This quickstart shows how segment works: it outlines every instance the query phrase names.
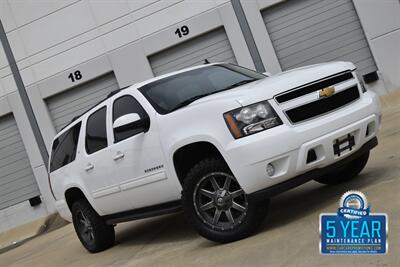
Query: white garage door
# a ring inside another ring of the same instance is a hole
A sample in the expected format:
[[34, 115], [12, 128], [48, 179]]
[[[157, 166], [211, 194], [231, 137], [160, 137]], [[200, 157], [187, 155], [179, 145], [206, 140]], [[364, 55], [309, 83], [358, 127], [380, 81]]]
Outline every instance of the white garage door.
[[94, 105], [102, 100], [112, 91], [119, 89], [116, 79], [113, 73], [108, 74], [100, 77], [76, 87], [46, 99], [47, 105], [55, 127], [58, 132], [66, 125], [70, 123], [73, 118], [80, 115]]
[[205, 59], [207, 59], [211, 62], [222, 62], [237, 63], [227, 36], [223, 28], [218, 29], [194, 38], [168, 49], [162, 51], [149, 57], [149, 61], [155, 76], [156, 76], [191, 66], [203, 64]]
[[351, 61], [355, 64], [360, 72], [364, 74], [377, 70], [376, 66], [353, 4], [351, 0], [289, 0], [267, 9], [262, 12], [263, 18], [279, 60], [283, 70], [316, 63], [339, 60]]
[[19, 203], [40, 195], [40, 192], [38, 187], [23, 143], [17, 126], [14, 118], [11, 114], [0, 118], [0, 210]]

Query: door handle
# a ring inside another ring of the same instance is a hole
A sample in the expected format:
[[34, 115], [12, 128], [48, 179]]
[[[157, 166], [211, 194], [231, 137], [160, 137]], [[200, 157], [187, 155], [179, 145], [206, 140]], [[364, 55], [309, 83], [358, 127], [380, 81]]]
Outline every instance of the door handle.
[[85, 171], [88, 172], [93, 169], [94, 169], [94, 165], [90, 163], [87, 163], [89, 164], [85, 167]]
[[113, 160], [114, 158], [114, 161], [120, 160], [120, 159], [124, 158], [125, 155], [123, 153], [119, 152], [116, 152], [118, 153], [114, 156]]

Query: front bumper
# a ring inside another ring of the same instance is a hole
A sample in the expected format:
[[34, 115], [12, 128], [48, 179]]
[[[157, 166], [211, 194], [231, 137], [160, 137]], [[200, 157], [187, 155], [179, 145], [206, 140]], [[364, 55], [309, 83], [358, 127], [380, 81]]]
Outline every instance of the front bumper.
[[374, 137], [362, 146], [359, 150], [347, 157], [331, 165], [327, 166], [323, 168], [318, 168], [305, 173], [300, 175], [293, 178], [272, 186], [252, 193], [247, 196], [251, 199], [257, 201], [269, 198], [276, 195], [303, 184], [309, 181], [317, 178], [329, 173], [359, 157], [373, 148], [378, 145], [378, 141], [376, 137]]
[[[235, 177], [245, 192], [249, 194], [271, 187], [313, 170], [321, 169], [339, 162], [355, 153], [363, 147], [363, 145], [376, 138], [380, 125], [380, 107], [378, 98], [373, 92], [367, 92], [358, 100], [351, 104], [336, 111], [301, 124], [294, 126], [286, 123], [280, 126], [243, 138], [235, 140], [226, 145], [224, 156]], [[335, 155], [333, 145], [337, 140], [349, 134], [354, 135], [355, 144], [352, 150], [348, 150], [339, 155]], [[317, 160], [307, 163], [307, 154], [312, 149], [317, 153]], [[270, 162], [275, 167], [275, 173], [270, 177], [265, 169]]]

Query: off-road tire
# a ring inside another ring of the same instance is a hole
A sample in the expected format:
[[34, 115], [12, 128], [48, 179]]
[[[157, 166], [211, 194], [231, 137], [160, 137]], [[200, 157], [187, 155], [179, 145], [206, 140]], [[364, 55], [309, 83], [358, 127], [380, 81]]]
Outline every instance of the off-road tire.
[[213, 173], [224, 173], [234, 178], [229, 168], [223, 160], [215, 158], [208, 158], [197, 163], [188, 173], [185, 178], [183, 183], [182, 202], [183, 211], [186, 219], [197, 231], [203, 237], [212, 241], [220, 243], [226, 243], [236, 241], [247, 237], [254, 233], [260, 225], [267, 214], [269, 201], [257, 202], [246, 197], [248, 203], [246, 212], [240, 224], [236, 225], [233, 229], [216, 229], [212, 227], [203, 220], [195, 207], [195, 193], [196, 187], [200, 182], [202, 178]]
[[[77, 201], [73, 203], [71, 210], [72, 214], [73, 224], [77, 235], [82, 244], [88, 251], [92, 253], [96, 253], [107, 249], [113, 246], [115, 241], [115, 233], [113, 225], [107, 225], [105, 222], [90, 205], [87, 200], [82, 200]], [[92, 242], [85, 240], [84, 235], [80, 229], [82, 225], [79, 221], [81, 217], [82, 213], [90, 223], [92, 228], [93, 238]]]
[[355, 177], [363, 170], [367, 163], [369, 158], [369, 151], [368, 151], [357, 158], [335, 170], [325, 175], [315, 179], [315, 181], [316, 181], [323, 184], [332, 185], [339, 184], [347, 181], [350, 180]]

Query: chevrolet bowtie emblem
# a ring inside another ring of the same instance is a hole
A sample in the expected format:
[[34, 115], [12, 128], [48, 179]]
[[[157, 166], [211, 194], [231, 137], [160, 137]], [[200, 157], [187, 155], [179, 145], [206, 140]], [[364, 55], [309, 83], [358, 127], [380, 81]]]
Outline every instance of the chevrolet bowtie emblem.
[[335, 88], [333, 87], [327, 87], [319, 91], [319, 96], [320, 98], [324, 97], [328, 97], [332, 96], [335, 92]]

